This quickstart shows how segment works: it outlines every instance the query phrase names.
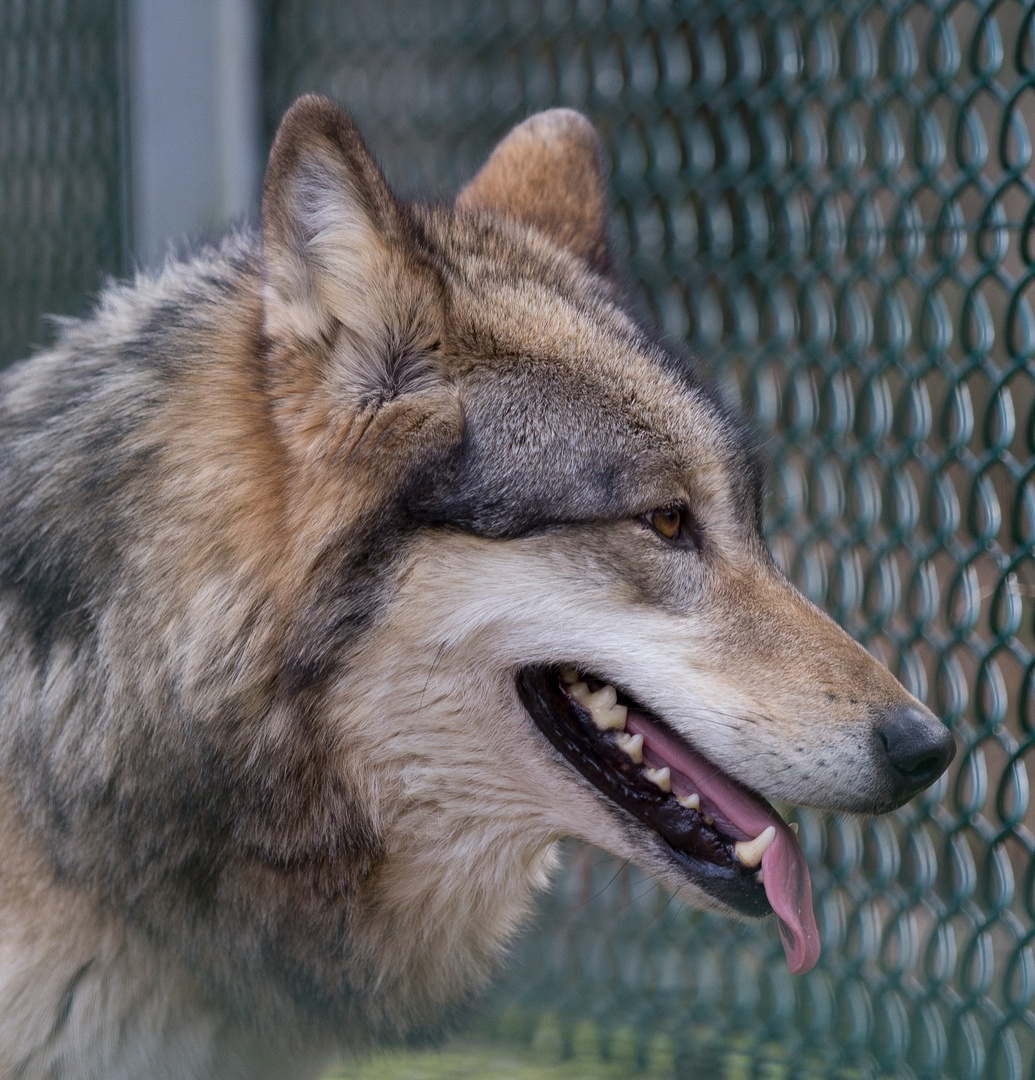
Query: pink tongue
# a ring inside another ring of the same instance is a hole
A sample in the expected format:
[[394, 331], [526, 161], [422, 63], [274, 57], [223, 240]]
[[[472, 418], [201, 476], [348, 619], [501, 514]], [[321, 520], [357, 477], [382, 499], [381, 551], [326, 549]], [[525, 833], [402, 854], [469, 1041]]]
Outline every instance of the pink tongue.
[[746, 790], [712, 764], [654, 726], [642, 716], [629, 712], [625, 729], [643, 736], [646, 749], [661, 759], [673, 772], [673, 788], [680, 794], [699, 793], [706, 812], [711, 813], [734, 839], [748, 839], [757, 836], [771, 824], [776, 828], [776, 837], [762, 857], [761, 867], [766, 894], [778, 920], [780, 935], [791, 974], [805, 973], [815, 966], [820, 954], [820, 942], [812, 905], [811, 884], [806, 860], [794, 832], [769, 804]]

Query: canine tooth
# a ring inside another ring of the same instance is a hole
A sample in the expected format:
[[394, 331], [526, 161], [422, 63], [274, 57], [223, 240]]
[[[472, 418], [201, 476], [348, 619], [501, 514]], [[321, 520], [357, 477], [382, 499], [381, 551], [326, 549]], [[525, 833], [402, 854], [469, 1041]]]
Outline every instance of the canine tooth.
[[759, 866], [764, 853], [775, 839], [776, 835], [775, 826], [770, 825], [760, 834], [752, 840], [736, 842], [734, 849], [741, 863], [749, 867]]
[[562, 680], [564, 683], [570, 686], [579, 681], [579, 676], [577, 670], [572, 667], [564, 667], [560, 672]]
[[796, 822], [790, 822], [789, 826], [792, 832], [797, 836], [799, 829], [799, 824]]
[[643, 757], [643, 736], [639, 734], [631, 735], [623, 731], [616, 734], [616, 742], [619, 748], [631, 758], [634, 763], [638, 764], [642, 763]]
[[671, 792], [671, 776], [669, 767], [663, 767], [659, 769], [646, 768], [645, 773], [646, 777], [660, 789], [666, 793]]
[[677, 796], [676, 798], [679, 805], [687, 809], [700, 810], [700, 796], [696, 793], [683, 796]]
[[760, 884], [764, 884], [764, 880], [763, 871], [760, 869], [755, 873], [754, 878], [755, 881]]

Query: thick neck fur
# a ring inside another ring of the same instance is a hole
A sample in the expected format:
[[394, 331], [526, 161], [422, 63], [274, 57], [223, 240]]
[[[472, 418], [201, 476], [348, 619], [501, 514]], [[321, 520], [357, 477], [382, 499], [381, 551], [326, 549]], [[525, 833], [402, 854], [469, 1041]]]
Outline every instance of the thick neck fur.
[[[69, 916], [95, 927], [125, 926], [144, 956], [150, 940], [193, 990], [192, 971], [226, 1024], [258, 1032], [294, 1016], [294, 1028], [355, 1045], [435, 1021], [443, 1001], [456, 1001], [485, 982], [550, 866], [550, 824], [529, 822], [519, 783], [521, 763], [486, 787], [478, 756], [498, 760], [510, 685], [476, 678], [477, 653], [392, 617], [392, 603], [408, 560], [399, 552], [345, 604], [367, 609], [343, 655], [315, 673], [283, 643], [311, 613], [329, 536], [344, 544], [355, 526], [340, 496], [321, 489], [319, 469], [300, 482], [279, 438], [262, 368], [261, 283], [253, 240], [239, 238], [181, 268], [108, 294], [96, 325], [69, 328], [55, 351], [7, 375], [3, 388], [7, 422], [23, 433], [8, 441], [0, 473], [0, 510], [11, 523], [0, 558], [9, 585], [0, 595], [0, 679], [6, 690], [0, 721], [0, 763], [13, 832], [59, 890], [66, 885], [93, 899]], [[26, 582], [64, 572], [77, 609], [52, 611], [47, 625]], [[49, 424], [67, 432], [64, 464], [38, 458], [38, 431]], [[85, 964], [79, 983], [105, 967], [87, 942], [62, 992]], [[116, 376], [97, 339], [120, 343]], [[103, 447], [88, 439], [114, 416], [115, 431]], [[96, 539], [71, 531], [98, 519]], [[485, 718], [481, 725], [458, 735], [470, 714]], [[145, 1006], [127, 989], [128, 1012]], [[14, 889], [10, 873], [0, 878], [0, 893]]]

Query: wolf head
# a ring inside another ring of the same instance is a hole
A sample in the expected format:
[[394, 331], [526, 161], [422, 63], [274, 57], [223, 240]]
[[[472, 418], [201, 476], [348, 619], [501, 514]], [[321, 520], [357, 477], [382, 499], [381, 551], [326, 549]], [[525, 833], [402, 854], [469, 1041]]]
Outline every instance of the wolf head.
[[288, 112], [274, 145], [264, 192], [264, 317], [272, 414], [295, 482], [298, 536], [313, 536], [285, 652], [300, 693], [319, 683], [327, 721], [347, 733], [349, 752], [377, 776], [377, 819], [388, 840], [376, 907], [386, 929], [412, 911], [464, 907], [471, 924], [497, 928], [514, 920], [523, 884], [540, 874], [549, 840], [570, 833], [644, 866], [688, 902], [750, 916], [777, 911], [791, 969], [807, 970], [819, 955], [806, 866], [793, 832], [766, 800], [876, 814], [898, 806], [943, 773], [955, 749], [948, 731], [875, 660], [789, 584], [774, 564], [761, 533], [762, 470], [747, 433], [698, 373], [635, 319], [610, 268], [605, 180], [597, 137], [585, 118], [561, 109], [533, 117], [512, 131], [450, 207], [411, 207], [395, 200], [349, 119], [326, 100], [308, 97]]

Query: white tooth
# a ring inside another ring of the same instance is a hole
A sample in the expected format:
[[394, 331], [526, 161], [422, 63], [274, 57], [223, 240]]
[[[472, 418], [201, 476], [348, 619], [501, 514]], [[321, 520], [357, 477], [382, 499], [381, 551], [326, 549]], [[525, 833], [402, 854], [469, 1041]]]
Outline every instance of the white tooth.
[[590, 692], [587, 684], [583, 681], [579, 681], [570, 685], [569, 690], [570, 695], [578, 702], [585, 705], [590, 696]]
[[755, 867], [760, 865], [764, 853], [776, 838], [776, 826], [770, 825], [760, 834], [752, 840], [737, 842], [734, 846], [735, 851], [742, 864], [749, 867]]
[[700, 796], [696, 793], [683, 796], [677, 796], [677, 802], [683, 807], [687, 809], [700, 810]]
[[797, 836], [799, 829], [799, 824], [796, 822], [790, 822], [789, 826], [792, 832]]
[[616, 705], [606, 711], [591, 707], [591, 713], [595, 726], [601, 730], [624, 730], [627, 714], [627, 707], [620, 705]]
[[595, 709], [599, 708], [603, 710], [608, 710], [616, 704], [617, 700], [617, 692], [614, 687], [608, 684], [603, 686], [599, 689], [588, 696], [587, 700], [587, 704], [590, 708]]
[[760, 884], [764, 884], [763, 870], [759, 869], [754, 876], [755, 881]]
[[627, 713], [627, 707], [617, 704], [617, 693], [613, 686], [606, 685], [587, 697], [584, 703], [591, 713], [595, 725], [601, 730], [620, 730], [624, 729]]
[[572, 667], [567, 667], [560, 670], [561, 677], [564, 683], [570, 686], [579, 681], [578, 671]]
[[671, 792], [671, 776], [669, 767], [663, 767], [659, 769], [646, 768], [645, 772], [646, 778], [666, 793]]
[[643, 738], [641, 734], [631, 735], [625, 732], [619, 732], [616, 736], [616, 742], [620, 749], [628, 755], [634, 762], [638, 764], [642, 763], [643, 757]]
[[710, 826], [714, 825], [714, 819], [711, 815], [705, 814], [704, 819], [705, 823]]

